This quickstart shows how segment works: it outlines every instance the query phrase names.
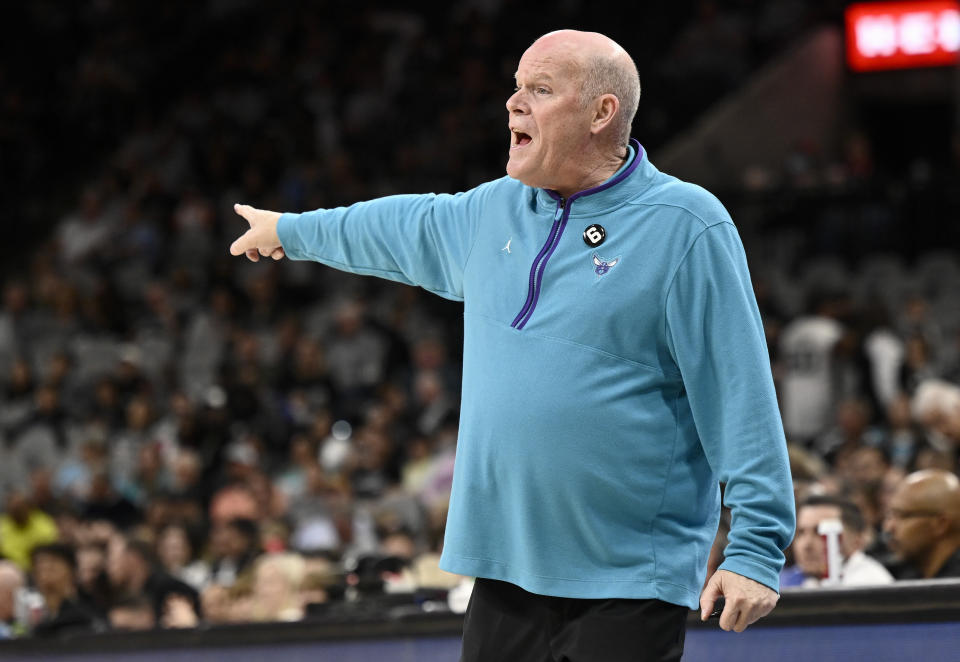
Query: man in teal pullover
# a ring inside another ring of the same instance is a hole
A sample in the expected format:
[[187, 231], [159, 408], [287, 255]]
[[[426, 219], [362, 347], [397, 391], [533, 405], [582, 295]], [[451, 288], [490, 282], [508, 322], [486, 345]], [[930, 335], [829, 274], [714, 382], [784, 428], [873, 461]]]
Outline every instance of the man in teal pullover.
[[[251, 228], [230, 247], [233, 255], [313, 260], [347, 271], [413, 284], [464, 304], [465, 338], [460, 432], [441, 568], [479, 578], [465, 620], [463, 660], [561, 660], [680, 659], [686, 611], [698, 607], [705, 619], [718, 596], [726, 597], [720, 627], [740, 632], [775, 607], [779, 573], [796, 524], [790, 473], [763, 332], [739, 235], [722, 205], [705, 190], [659, 172], [629, 132], [640, 94], [636, 67], [623, 49], [603, 35], [565, 30], [543, 36], [524, 53], [516, 74], [516, 91], [507, 102], [511, 140], [506, 177], [455, 195], [402, 195], [299, 214], [283, 214], [236, 205]], [[701, 593], [720, 510], [720, 482], [733, 518], [724, 560]]]

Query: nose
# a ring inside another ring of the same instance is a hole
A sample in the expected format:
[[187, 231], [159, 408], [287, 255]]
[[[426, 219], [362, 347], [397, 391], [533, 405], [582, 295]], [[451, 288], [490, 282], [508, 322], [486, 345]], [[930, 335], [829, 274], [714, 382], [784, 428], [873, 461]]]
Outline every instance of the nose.
[[512, 114], [516, 113], [521, 114], [525, 112], [525, 108], [522, 97], [522, 90], [516, 90], [508, 99], [506, 103], [506, 108], [508, 112]]

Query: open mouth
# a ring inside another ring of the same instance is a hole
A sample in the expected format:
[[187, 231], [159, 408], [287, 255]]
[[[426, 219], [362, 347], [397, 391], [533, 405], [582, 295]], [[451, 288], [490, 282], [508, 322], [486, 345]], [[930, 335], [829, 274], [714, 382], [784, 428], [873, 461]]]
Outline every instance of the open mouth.
[[523, 147], [530, 143], [532, 140], [531, 136], [523, 132], [512, 130], [512, 138], [511, 149], [515, 149]]

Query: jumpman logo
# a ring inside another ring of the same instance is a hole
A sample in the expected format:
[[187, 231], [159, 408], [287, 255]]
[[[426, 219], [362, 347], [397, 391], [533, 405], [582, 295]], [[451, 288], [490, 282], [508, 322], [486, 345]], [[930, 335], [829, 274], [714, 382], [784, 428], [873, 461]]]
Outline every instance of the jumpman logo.
[[505, 251], [508, 253], [512, 253], [510, 247], [512, 240], [512, 236], [501, 250], [502, 251], [500, 252]]

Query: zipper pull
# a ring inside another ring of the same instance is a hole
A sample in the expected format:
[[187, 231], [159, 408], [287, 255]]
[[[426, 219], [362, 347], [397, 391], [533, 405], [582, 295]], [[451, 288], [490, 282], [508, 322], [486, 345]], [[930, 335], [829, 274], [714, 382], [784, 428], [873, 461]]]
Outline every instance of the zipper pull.
[[561, 199], [558, 204], [555, 216], [555, 221], [559, 221], [562, 216], [566, 201], [563, 199]]

